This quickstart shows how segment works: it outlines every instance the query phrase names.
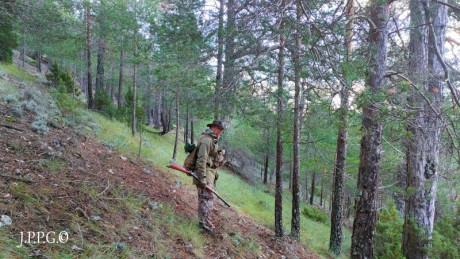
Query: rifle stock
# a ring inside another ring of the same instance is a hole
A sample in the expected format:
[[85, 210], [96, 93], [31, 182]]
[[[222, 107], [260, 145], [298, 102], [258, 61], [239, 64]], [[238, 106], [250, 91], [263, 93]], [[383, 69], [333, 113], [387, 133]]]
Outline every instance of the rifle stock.
[[[176, 163], [172, 163], [166, 167], [179, 171], [180, 171], [187, 174], [187, 175], [191, 176], [197, 180], [199, 180], [195, 173], [191, 171], [189, 171]], [[216, 193], [213, 189], [208, 186], [205, 187], [205, 188], [210, 191], [227, 206], [230, 207], [231, 207], [227, 202]]]

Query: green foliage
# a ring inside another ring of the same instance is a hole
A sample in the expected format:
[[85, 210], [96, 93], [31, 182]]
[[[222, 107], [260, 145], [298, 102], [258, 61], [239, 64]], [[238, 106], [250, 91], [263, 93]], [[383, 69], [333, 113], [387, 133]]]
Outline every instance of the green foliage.
[[95, 109], [99, 111], [106, 116], [110, 118], [114, 118], [117, 114], [116, 110], [117, 110], [115, 105], [113, 103], [110, 96], [108, 95], [106, 91], [102, 90], [97, 90], [95, 94], [94, 101], [94, 105]]
[[65, 71], [61, 70], [56, 62], [53, 62], [52, 66], [50, 67], [50, 71], [46, 76], [47, 80], [51, 81], [54, 87], [64, 87], [60, 90], [69, 93], [74, 93], [76, 89], [75, 88], [73, 77], [71, 75], [69, 71]]
[[375, 242], [375, 250], [374, 254], [376, 258], [385, 259], [403, 259], [404, 257], [402, 253], [401, 244], [402, 236], [403, 220], [401, 219], [394, 203], [392, 203], [386, 208], [379, 212], [378, 219], [376, 227]]
[[2, 1], [0, 4], [0, 58], [0, 62], [12, 63], [13, 57], [13, 49], [17, 47], [17, 37], [13, 30], [13, 16], [11, 7], [12, 3], [7, 1]]
[[320, 222], [324, 224], [329, 224], [329, 219], [326, 213], [326, 212], [323, 211], [313, 206], [307, 206], [309, 205], [305, 206], [303, 210], [302, 209], [302, 214], [306, 216], [308, 218], [313, 220], [317, 222]]
[[435, 258], [459, 258], [460, 254], [460, 208], [457, 208], [456, 215], [450, 215], [450, 213], [445, 214], [441, 220], [435, 224], [433, 235], [433, 239], [432, 246], [430, 250], [430, 257]]

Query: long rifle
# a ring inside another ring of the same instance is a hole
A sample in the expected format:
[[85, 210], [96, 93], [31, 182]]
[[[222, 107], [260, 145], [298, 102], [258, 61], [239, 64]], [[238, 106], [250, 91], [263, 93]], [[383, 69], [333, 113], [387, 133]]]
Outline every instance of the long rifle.
[[[175, 163], [172, 163], [166, 167], [179, 171], [180, 171], [187, 174], [187, 175], [191, 176], [195, 179], [199, 181], [199, 180], [195, 172], [191, 171], [189, 171], [183, 167]], [[227, 202], [216, 193], [213, 189], [208, 186], [206, 186], [205, 189], [212, 192], [218, 198], [223, 202], [226, 206], [231, 207]]]

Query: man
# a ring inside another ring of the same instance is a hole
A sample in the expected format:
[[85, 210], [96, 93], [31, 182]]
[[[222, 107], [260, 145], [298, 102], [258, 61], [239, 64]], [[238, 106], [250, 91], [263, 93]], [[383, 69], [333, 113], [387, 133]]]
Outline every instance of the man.
[[215, 228], [210, 219], [214, 206], [214, 194], [206, 189], [204, 188], [207, 186], [214, 189], [215, 180], [217, 180], [217, 168], [223, 165], [225, 162], [223, 158], [224, 154], [224, 150], [219, 150], [218, 144], [218, 140], [224, 129], [223, 123], [220, 121], [214, 121], [206, 126], [210, 127], [203, 132], [197, 144], [197, 148], [195, 172], [197, 175], [199, 180], [194, 179], [194, 183], [197, 187], [198, 191], [198, 210], [199, 224], [201, 228], [213, 235], [216, 234]]

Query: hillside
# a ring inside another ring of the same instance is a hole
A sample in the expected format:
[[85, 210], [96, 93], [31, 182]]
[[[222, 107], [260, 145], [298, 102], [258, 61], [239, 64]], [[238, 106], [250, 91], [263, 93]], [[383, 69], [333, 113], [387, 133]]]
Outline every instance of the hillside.
[[[161, 156], [155, 156], [155, 145], [165, 145], [147, 140], [144, 148], [149, 159], [138, 159], [127, 151], [129, 144], [107, 133], [122, 126], [112, 121], [106, 121], [110, 126], [98, 124], [94, 118], [102, 117], [86, 110], [71, 98], [41, 84], [43, 78], [27, 74], [14, 66], [2, 65], [0, 83], [1, 96], [0, 161], [2, 170], [0, 178], [0, 214], [10, 217], [13, 224], [0, 227], [0, 258], [26, 258], [30, 256], [41, 258], [67, 258], [71, 257], [94, 258], [120, 257], [127, 258], [165, 257], [182, 258], [315, 258], [319, 257], [305, 246], [288, 238], [276, 240], [272, 230], [256, 222], [236, 209], [223, 207], [219, 202], [215, 220], [218, 224], [219, 236], [213, 237], [200, 233], [196, 213], [197, 204], [195, 187], [190, 184], [191, 180], [167, 170]], [[66, 231], [69, 237], [65, 244], [25, 244], [20, 248], [21, 233], [29, 231], [59, 232]], [[118, 141], [124, 144], [110, 144]]]

